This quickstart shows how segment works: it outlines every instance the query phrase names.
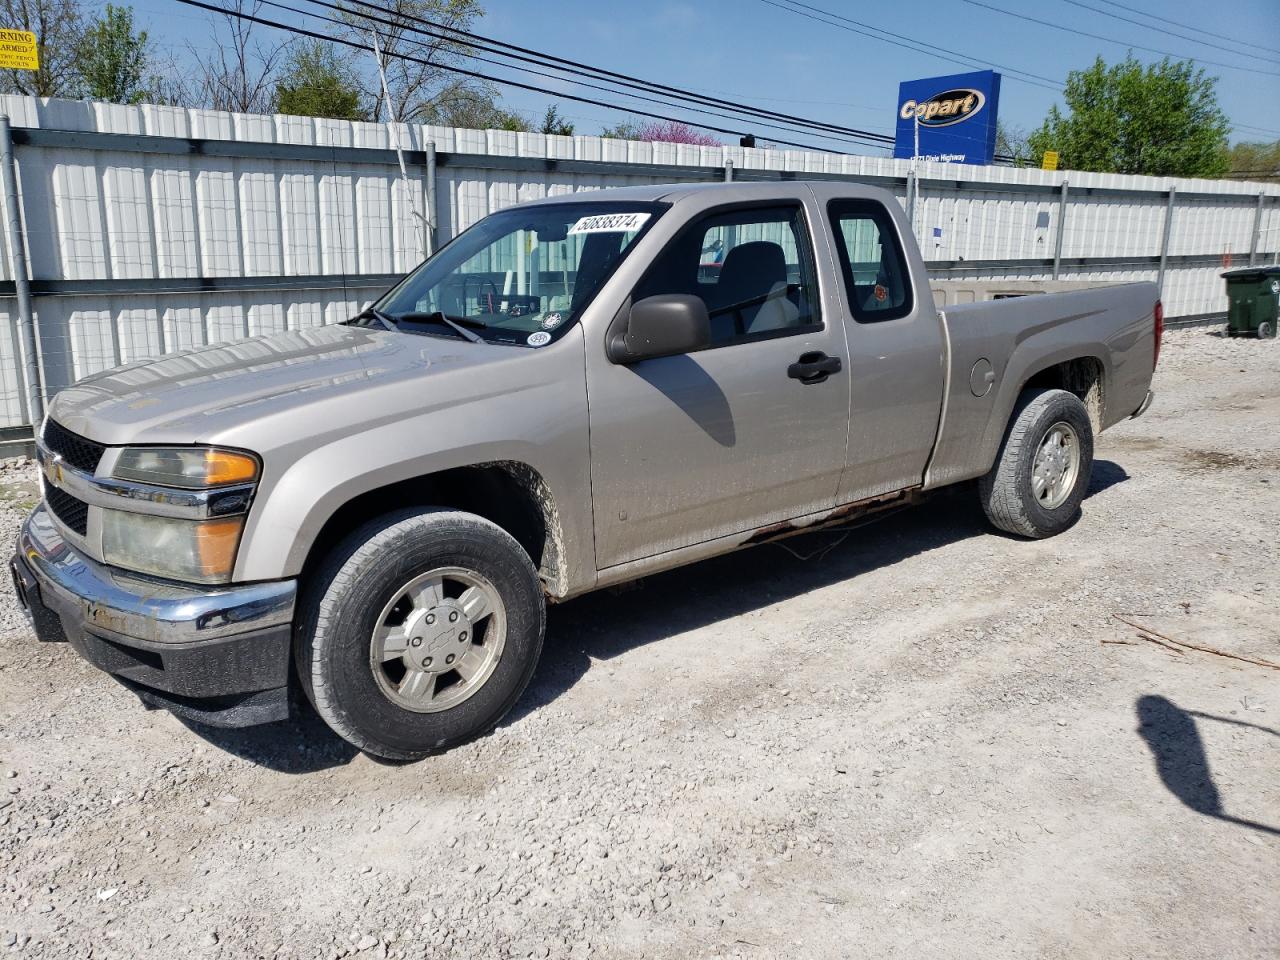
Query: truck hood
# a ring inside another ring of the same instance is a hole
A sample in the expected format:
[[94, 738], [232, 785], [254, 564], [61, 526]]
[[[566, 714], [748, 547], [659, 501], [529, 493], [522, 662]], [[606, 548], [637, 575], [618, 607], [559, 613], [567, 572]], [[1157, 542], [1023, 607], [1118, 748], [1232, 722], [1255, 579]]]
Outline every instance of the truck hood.
[[224, 442], [243, 425], [298, 413], [314, 405], [345, 404], [349, 412], [353, 394], [380, 391], [413, 378], [425, 392], [441, 376], [513, 354], [529, 354], [522, 348], [479, 344], [436, 337], [338, 325], [290, 332], [190, 351], [118, 368], [87, 378], [57, 394], [48, 415], [74, 432], [106, 444], [141, 442]]

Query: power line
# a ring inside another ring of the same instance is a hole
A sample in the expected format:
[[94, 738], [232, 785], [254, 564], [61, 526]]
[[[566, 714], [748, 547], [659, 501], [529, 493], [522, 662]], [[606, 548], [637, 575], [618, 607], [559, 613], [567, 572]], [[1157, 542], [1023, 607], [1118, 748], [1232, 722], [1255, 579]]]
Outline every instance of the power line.
[[[895, 43], [891, 40], [885, 41], [901, 47], [916, 50], [916, 52], [927, 52], [918, 49], [916, 45], [922, 45], [947, 54], [951, 54], [956, 52], [919, 41], [916, 41], [911, 38], [907, 37], [877, 28], [865, 23], [851, 19], [842, 15], [827, 11], [800, 0], [784, 0], [780, 3], [775, 0], [761, 0], [765, 3], [777, 7], [807, 18], [816, 22], [838, 27], [842, 29], [850, 29], [850, 32], [858, 33], [864, 36], [873, 36], [861, 30], [853, 30], [848, 27], [844, 27], [841, 23], [837, 23], [822, 19], [805, 12], [807, 10], [835, 20], [844, 21], [845, 23], [852, 24], [871, 30], [880, 32], [907, 42], [908, 43]], [[1053, 84], [1053, 88], [1055, 92], [1061, 90], [1063, 85], [1046, 77], [1017, 70], [1017, 68], [1013, 68], [992, 62], [987, 62], [989, 66], [996, 67], [1006, 72], [1022, 72], [1027, 76]], [[1280, 133], [1262, 128], [1245, 124], [1234, 124], [1233, 127], [1243, 129], [1252, 130], [1267, 135], [1280, 136]], [[951, 62], [972, 66], [984, 62], [976, 59], [966, 60], [956, 59], [953, 57], [943, 57]], [[1099, 2], [1109, 3], [1110, 5], [1122, 7], [1124, 9], [1130, 9], [1120, 4], [1112, 2], [1112, 0], [1099, 0]], [[1086, 6], [1084, 3], [1078, 3], [1078, 0], [1067, 0], [1067, 2], [1077, 3], [1077, 5]], [[1014, 159], [1001, 156], [999, 159]], [[1009, 79], [1020, 80], [1016, 76]], [[790, 6], [782, 6], [782, 3], [788, 4]], [[798, 7], [804, 8], [804, 10], [796, 9]], [[1033, 84], [1039, 86], [1044, 86], [1041, 84]], [[963, 57], [963, 53], [957, 55]]]
[[[713, 106], [719, 109], [782, 120], [788, 123], [819, 127], [832, 131], [870, 139], [878, 143], [892, 143], [892, 136], [792, 115], [703, 94], [549, 54], [431, 21], [420, 16], [399, 12], [393, 14], [394, 19], [380, 18], [364, 13], [355, 12], [359, 16], [404, 28], [407, 20], [433, 29], [407, 28], [414, 31], [526, 62], [581, 76], [593, 76], [626, 87], [664, 94], [677, 99]], [[367, 0], [347, 0], [347, 2], [385, 14], [390, 12]], [[335, 9], [340, 8], [323, 0], [304, 0], [310, 3]], [[446, 31], [459, 36], [445, 36], [432, 30]]]
[[1148, 52], [1180, 60], [1187, 59], [1207, 65], [1268, 76], [1280, 76], [1280, 72], [1268, 71], [1182, 55], [1168, 51], [1131, 43], [1065, 26], [1001, 8], [976, 0], [964, 0], [964, 2], [1008, 16], [1069, 33]]
[[1203, 26], [1189, 24], [1156, 15], [1110, 0], [1099, 0], [1105, 4], [1111, 6], [1155, 20], [1199, 32], [1208, 36], [1275, 54], [1280, 54], [1280, 50], [1263, 46], [1223, 35], [1213, 33], [1204, 29]]
[[[720, 106], [752, 111], [784, 120], [810, 122], [804, 119], [700, 94], [676, 87], [564, 58], [431, 21], [423, 17], [395, 11], [393, 23], [400, 26], [409, 21], [457, 35], [443, 38], [462, 44], [495, 52], [494, 47], [515, 52], [502, 55], [546, 66], [558, 64], [552, 68], [578, 73], [583, 69], [601, 78], [626, 85], [641, 84], [643, 88], [660, 91], [683, 98], [695, 98], [702, 102]], [[346, 2], [385, 13], [392, 12], [367, 0], [348, 0]], [[881, 139], [885, 136], [867, 131], [856, 132]], [[442, 36], [429, 30], [411, 29], [437, 37]], [[325, 6], [334, 6], [317, 0], [305, 1]], [[538, 59], [529, 60], [529, 55]], [[839, 128], [846, 131], [853, 128]]]
[[[861, 145], [879, 146], [894, 142], [886, 135], [796, 118], [796, 123], [790, 126], [782, 126], [752, 117], [752, 126], [787, 132], [803, 132], [820, 138]], [[671, 106], [667, 101], [578, 80], [572, 80], [550, 73], [526, 67], [520, 67], [474, 54], [462, 53], [465, 57], [509, 69], [513, 69], [554, 80], [566, 82], [603, 92], [616, 94], [664, 106]], [[344, 27], [355, 27], [352, 23], [309, 12], [272, 0], [258, 0], [263, 4]], [[437, 35], [388, 19], [360, 12], [348, 11], [362, 19], [398, 29]], [[725, 120], [738, 121], [742, 119], [694, 106], [684, 106], [683, 109]], [[306, 0], [317, 5], [339, 11], [344, 9], [336, 5], [315, 0]], [[425, 48], [428, 44], [402, 35], [400, 39]], [[560, 70], [582, 76], [592, 76], [582, 71], [556, 67]], [[537, 63], [532, 58], [517, 57], [526, 62]], [[636, 84], [623, 84], [638, 89], [647, 89]], [[797, 131], [795, 125], [811, 128]]]
[[[893, 145], [895, 136], [810, 119], [711, 96], [566, 59], [434, 22], [420, 16], [404, 13], [381, 16], [351, 9], [327, 0], [302, 0], [310, 4], [334, 11], [347, 13], [400, 30], [407, 30], [438, 39], [448, 39], [473, 49], [480, 49], [527, 63], [548, 66], [541, 58], [552, 61], [551, 69], [578, 76], [607, 78], [610, 83], [628, 88], [659, 93], [670, 98], [714, 106], [717, 110], [748, 114], [756, 126], [793, 132], [796, 125], [820, 132], [810, 134], [826, 139], [874, 145]], [[579, 80], [568, 80], [569, 83], [667, 106], [668, 102]], [[557, 80], [564, 78], [536, 70], [504, 63], [470, 53], [462, 53], [468, 58]], [[274, 0], [259, 0], [269, 5], [346, 26], [351, 24], [317, 14], [308, 14]], [[740, 119], [692, 106], [682, 108], [721, 119], [736, 121]], [[385, 15], [390, 12], [367, 0], [346, 0]], [[754, 119], [758, 117], [776, 118], [789, 125], [784, 127]], [[1001, 154], [994, 159], [1013, 160], [1012, 156]], [[976, 142], [983, 142], [984, 137], [965, 137]], [[520, 52], [510, 53], [494, 47], [502, 47]], [[454, 38], [439, 31], [462, 35]], [[414, 26], [407, 22], [422, 24], [427, 28]]]
[[1065, 2], [1090, 11], [1160, 33], [1227, 52], [1231, 54], [1264, 61], [1269, 63], [1273, 61], [1259, 54], [1254, 54], [1245, 52], [1193, 36], [1144, 23], [1138, 20], [1113, 13], [1077, 0], [1063, 0]]
[[[697, 128], [733, 136], [741, 136], [748, 131], [741, 128], [732, 129], [699, 122], [692, 122], [665, 114], [661, 114], [559, 91], [554, 91], [510, 79], [495, 77], [456, 66], [438, 63], [401, 53], [394, 56], [399, 59], [493, 83], [569, 100], [608, 108], [673, 123], [684, 123]], [[245, 20], [313, 39], [329, 42], [364, 52], [369, 50], [362, 44], [237, 10], [233, 10], [197, 0], [176, 0], [176, 2], [240, 20]], [[769, 141], [783, 145], [825, 152], [838, 152], [825, 147], [785, 140], [770, 136]]]
[[[413, 15], [397, 13], [390, 17], [357, 11], [323, 0], [303, 0], [316, 6], [339, 12], [345, 12], [376, 23], [453, 42], [527, 63], [548, 66], [540, 57], [566, 66], [550, 64], [550, 68], [565, 73], [595, 79], [606, 77], [616, 85], [647, 92], [658, 92], [667, 97], [710, 106], [734, 113], [747, 113], [753, 117], [777, 119], [789, 125], [785, 127], [755, 121], [757, 125], [786, 130], [799, 126], [841, 135], [829, 139], [858, 138], [850, 142], [869, 141], [872, 145], [892, 144], [893, 136], [787, 114], [700, 94], [583, 64], [465, 32], [466, 40], [436, 32], [440, 30], [456, 30]], [[470, 53], [463, 53], [467, 58], [556, 80], [564, 80], [560, 76], [506, 63]], [[614, 93], [668, 106], [666, 101], [575, 80], [569, 82], [607, 93]], [[272, 0], [260, 0], [271, 6], [345, 26], [349, 23], [298, 9]], [[362, 0], [347, 0], [386, 14], [384, 9]], [[734, 119], [696, 107], [686, 108], [723, 119]], [[435, 29], [425, 29], [410, 25], [406, 21], [424, 24]], [[496, 47], [510, 47], [521, 52], [509, 53]]]
[[[874, 146], [893, 145], [895, 136], [794, 115], [705, 94], [576, 61], [433, 21], [413, 14], [388, 10], [368, 0], [346, 0], [346, 6], [323, 0], [302, 0], [320, 7], [351, 14], [402, 30], [406, 30], [528, 63], [574, 75], [602, 79], [606, 82], [679, 100], [711, 106], [718, 110], [780, 120], [791, 126], [773, 129], [789, 129], [798, 126], [844, 135], [813, 134], [826, 139], [864, 141]], [[462, 53], [469, 58], [557, 80], [563, 78], [527, 68], [495, 61], [469, 53]], [[663, 101], [575, 80], [566, 81], [602, 91], [668, 105]], [[740, 120], [692, 107], [684, 107], [722, 119]], [[273, 0], [260, 0], [270, 5], [303, 13]], [[352, 4], [375, 11], [377, 15], [350, 9]], [[996, 160], [1014, 160], [1010, 155], [996, 155]], [[755, 120], [756, 125], [768, 127], [772, 125]], [[317, 14], [304, 14], [323, 19], [330, 19]]]
[[1062, 85], [1059, 81], [1026, 71], [974, 57], [898, 34], [795, 0], [783, 0], [788, 6], [774, 0], [760, 0], [769, 5], [805, 18], [909, 50], [969, 67], [997, 67], [1013, 80], [1057, 91], [1061, 90]]
[[1273, 130], [1245, 124], [1232, 124], [1232, 129], [1250, 131], [1275, 137], [1280, 137], [1280, 131]]
[[[783, 3], [789, 4], [793, 7], [802, 7], [806, 9], [834, 19], [843, 21], [861, 26], [871, 30], [880, 30], [880, 29], [832, 12], [823, 10], [810, 4], [806, 3], [801, 0], [782, 0]], [[1045, 77], [1039, 75], [1017, 70], [1018, 69], [996, 63], [987, 61], [988, 66], [996, 67], [1006, 72], [1021, 72], [1028, 76], [1054, 84], [1055, 90], [1061, 90], [1062, 84]], [[1246, 124], [1233, 124], [1233, 128], [1236, 128], [1255, 131], [1259, 133], [1280, 137], [1280, 132]], [[895, 34], [890, 31], [879, 31], [894, 37], [913, 43], [923, 44], [925, 46], [948, 53], [955, 53], [942, 48], [933, 46], [922, 41], [915, 41], [910, 38]], [[1241, 41], [1237, 41], [1231, 38], [1215, 34], [1211, 34], [1206, 31], [1202, 31], [1208, 35], [1213, 36], [1233, 42], [1237, 42], [1247, 46], [1254, 46], [1260, 49], [1267, 50], [1271, 49]], [[1113, 0], [1096, 0], [1106, 4], [1134, 12], [1141, 13], [1141, 11], [1137, 11], [1118, 3]], [[961, 63], [968, 65], [974, 65], [984, 62], [975, 58], [968, 60], [961, 60], [952, 58], [948, 58], [950, 62]], [[806, 17], [817, 22], [826, 23], [828, 22], [823, 20], [805, 13], [801, 10], [793, 9], [789, 11]], [[777, 0], [761, 0], [772, 6], [779, 7], [779, 9], [789, 9], [781, 6]], [[1066, 0], [1070, 3], [1075, 3], [1080, 6], [1087, 6], [1077, 0]], [[834, 23], [829, 23], [828, 25], [840, 27], [842, 24]], [[1152, 16], [1152, 19], [1162, 19], [1146, 14], [1142, 14], [1148, 16]], [[1169, 21], [1175, 23], [1175, 25], [1184, 26], [1173, 21]], [[1190, 29], [1200, 29], [1195, 27], [1187, 27]], [[897, 46], [904, 46], [904, 44], [893, 44]], [[863, 31], [854, 30], [855, 34]], [[1011, 77], [1011, 79], [1018, 80], [1018, 77]], [[865, 36], [869, 36], [869, 34], [862, 33]], [[1105, 11], [1097, 11], [1105, 14]], [[907, 49], [914, 49], [911, 46]], [[964, 56], [962, 53], [958, 56]], [[989, 9], [997, 9], [993, 7]], [[1211, 61], [1203, 61], [1207, 63]], [[1055, 26], [1051, 24], [1046, 25]], [[1273, 51], [1279, 53], [1280, 51]]]

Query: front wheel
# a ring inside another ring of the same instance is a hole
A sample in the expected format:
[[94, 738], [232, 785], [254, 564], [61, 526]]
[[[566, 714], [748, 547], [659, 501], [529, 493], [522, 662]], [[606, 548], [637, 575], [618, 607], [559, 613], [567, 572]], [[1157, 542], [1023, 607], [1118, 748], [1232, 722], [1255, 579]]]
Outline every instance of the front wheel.
[[994, 466], [978, 483], [983, 507], [993, 525], [1008, 532], [1037, 539], [1056, 535], [1074, 524], [1090, 478], [1093, 460], [1093, 435], [1088, 413], [1079, 398], [1064, 390], [1024, 390], [1014, 411]]
[[395, 513], [358, 529], [325, 561], [304, 601], [295, 640], [295, 657], [302, 685], [318, 713], [338, 734], [367, 753], [398, 760], [416, 759], [470, 740], [492, 728], [513, 706], [529, 682], [541, 651], [545, 626], [545, 608], [540, 583], [527, 553], [504, 530], [478, 516], [449, 509]]
[[1257, 328], [1257, 337], [1260, 339], [1271, 339], [1276, 337], [1276, 326], [1274, 322], [1270, 321], [1262, 321]]

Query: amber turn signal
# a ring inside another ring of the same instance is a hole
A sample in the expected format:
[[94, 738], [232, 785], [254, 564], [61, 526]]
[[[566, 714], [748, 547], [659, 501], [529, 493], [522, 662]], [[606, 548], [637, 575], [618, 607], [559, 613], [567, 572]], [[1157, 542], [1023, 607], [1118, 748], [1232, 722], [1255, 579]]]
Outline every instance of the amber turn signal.
[[220, 449], [208, 449], [205, 453], [206, 481], [209, 486], [237, 483], [250, 482], [256, 479], [258, 470], [256, 459], [246, 454]]

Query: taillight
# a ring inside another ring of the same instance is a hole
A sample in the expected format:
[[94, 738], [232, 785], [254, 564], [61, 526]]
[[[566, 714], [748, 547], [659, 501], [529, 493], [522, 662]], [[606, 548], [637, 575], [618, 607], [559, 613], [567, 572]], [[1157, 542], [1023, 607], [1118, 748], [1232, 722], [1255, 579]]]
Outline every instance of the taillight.
[[1154, 306], [1154, 345], [1153, 370], [1158, 362], [1162, 341], [1164, 326], [1163, 306], [1161, 301], [1157, 300]]

